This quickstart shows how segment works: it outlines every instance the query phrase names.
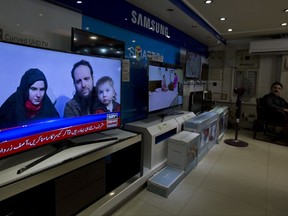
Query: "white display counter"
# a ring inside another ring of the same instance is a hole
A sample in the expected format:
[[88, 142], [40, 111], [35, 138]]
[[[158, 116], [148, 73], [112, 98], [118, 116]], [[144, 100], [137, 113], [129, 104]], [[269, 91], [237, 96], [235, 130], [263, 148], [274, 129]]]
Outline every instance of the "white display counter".
[[[55, 150], [54, 146], [45, 146], [4, 159], [0, 161], [0, 205], [1, 213], [9, 215], [13, 212], [16, 214], [29, 215], [33, 214], [42, 215], [45, 211], [45, 215], [70, 215], [82, 209], [83, 214], [90, 210], [87, 206], [95, 202], [97, 206], [97, 212], [101, 215], [112, 209], [145, 183], [141, 178], [143, 171], [142, 161], [141, 160], [142, 138], [141, 134], [134, 133], [118, 129], [106, 131], [101, 133], [102, 134], [118, 138], [115, 140], [99, 142], [72, 147], [64, 150], [52, 156], [19, 174], [17, 174], [18, 170], [22, 168]], [[96, 138], [100, 138], [96, 134], [93, 134], [73, 140], [82, 142]], [[113, 188], [115, 188], [115, 196], [108, 195]], [[122, 182], [118, 183], [121, 176]], [[126, 159], [130, 155], [130, 161]], [[150, 177], [146, 175], [146, 180]], [[130, 168], [126, 168], [129, 164]]]
[[175, 112], [179, 114], [163, 116], [155, 114], [151, 115], [146, 119], [134, 122], [129, 123], [125, 125], [125, 129], [134, 132], [141, 133], [142, 135], [144, 151], [144, 167], [152, 170], [161, 166], [165, 166], [167, 159], [167, 139], [183, 130], [183, 125], [185, 120], [189, 119], [195, 116], [195, 114], [190, 112], [180, 111]]

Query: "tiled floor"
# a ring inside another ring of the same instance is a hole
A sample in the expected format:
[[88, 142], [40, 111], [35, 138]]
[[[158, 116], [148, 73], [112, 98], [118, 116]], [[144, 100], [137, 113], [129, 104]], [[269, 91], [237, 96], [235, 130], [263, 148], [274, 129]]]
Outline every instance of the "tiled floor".
[[224, 139], [235, 139], [235, 131], [227, 131], [220, 144], [216, 144], [200, 162], [175, 189], [167, 198], [165, 198], [150, 192], [145, 188], [137, 194], [114, 213], [113, 216], [131, 215], [146, 216], [152, 215], [163, 216], [173, 215], [184, 216], [231, 216], [235, 215], [242, 216], [288, 216], [288, 147], [268, 143], [252, 139], [252, 132], [245, 130], [239, 130], [238, 139], [249, 143], [248, 147], [236, 147], [225, 144]]

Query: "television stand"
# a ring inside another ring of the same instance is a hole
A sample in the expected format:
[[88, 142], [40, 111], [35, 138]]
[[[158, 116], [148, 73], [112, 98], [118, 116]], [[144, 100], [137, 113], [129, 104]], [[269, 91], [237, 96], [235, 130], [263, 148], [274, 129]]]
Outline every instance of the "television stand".
[[179, 110], [178, 112], [182, 114], [174, 115], [167, 115], [163, 114], [165, 118], [159, 118], [159, 116], [162, 117], [162, 115], [156, 114], [152, 114], [147, 118], [139, 121], [131, 122], [125, 125], [125, 129], [133, 132], [142, 133], [143, 144], [144, 148], [144, 156], [143, 154], [144, 162], [144, 167], [148, 169], [153, 170], [166, 165], [167, 157], [167, 152], [168, 138], [178, 133], [183, 130], [183, 125], [182, 127], [184, 121], [195, 116], [194, 113]]
[[76, 142], [72, 140], [74, 139], [69, 139], [65, 142], [60, 144], [60, 145], [57, 144], [53, 145], [57, 148], [53, 151], [43, 156], [27, 165], [19, 169], [18, 168], [17, 174], [20, 174], [29, 169], [40, 163], [66, 149], [71, 148], [77, 146], [95, 143], [111, 141], [118, 141], [118, 138], [116, 137], [104, 137], [106, 138], [102, 138], [94, 140], [91, 139], [91, 140]]
[[[1, 213], [5, 213], [5, 215], [42, 215], [44, 210], [45, 215], [74, 215], [80, 211], [86, 212], [90, 210], [90, 205], [95, 202], [92, 206], [97, 206], [95, 215], [105, 215], [108, 211], [121, 203], [143, 185], [152, 174], [148, 173], [142, 178], [143, 173], [141, 151], [142, 153], [142, 135], [118, 129], [112, 129], [102, 133], [109, 136], [117, 136], [118, 142], [111, 141], [87, 144], [66, 149], [36, 165], [19, 175], [17, 175], [17, 170], [22, 167], [57, 149], [51, 145], [47, 145], [40, 148], [36, 148], [11, 157], [5, 158], [0, 161], [0, 195], [0, 205]], [[90, 139], [95, 136], [92, 134], [87, 137], [85, 135], [82, 140]], [[109, 195], [111, 191], [117, 192], [115, 196]], [[31, 203], [31, 197], [35, 200]], [[45, 197], [45, 203], [41, 198]], [[123, 160], [128, 157], [130, 160]], [[129, 170], [124, 168], [129, 166]]]
[[170, 111], [166, 113], [161, 114], [159, 115], [161, 118], [161, 122], [163, 122], [165, 117], [177, 115], [181, 115], [185, 113], [182, 111], [177, 110], [173, 110], [171, 111]]

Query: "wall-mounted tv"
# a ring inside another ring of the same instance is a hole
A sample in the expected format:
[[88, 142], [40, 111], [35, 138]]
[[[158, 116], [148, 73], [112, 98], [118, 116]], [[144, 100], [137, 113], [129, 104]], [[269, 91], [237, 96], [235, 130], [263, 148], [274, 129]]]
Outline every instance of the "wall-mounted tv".
[[71, 32], [71, 50], [74, 52], [84, 54], [88, 54], [102, 56], [121, 58], [125, 58], [125, 42], [120, 40], [115, 39], [98, 34], [83, 30], [75, 28], [72, 27]]
[[[113, 58], [91, 56], [46, 49], [32, 47], [4, 42], [0, 42], [0, 84], [1, 88], [0, 101], [0, 158], [13, 155], [20, 152], [47, 144], [54, 143], [90, 133], [99, 132], [106, 130], [120, 127], [121, 123], [120, 119], [121, 113], [120, 109], [121, 99], [121, 80], [122, 68], [121, 59]], [[72, 79], [72, 70], [74, 67], [73, 74], [74, 79]], [[110, 99], [107, 97], [110, 90]], [[92, 68], [93, 76], [91, 73]]]
[[198, 54], [194, 52], [187, 52], [186, 56], [185, 71], [185, 77], [188, 79], [200, 80], [201, 68], [202, 67], [201, 62], [201, 55]]
[[183, 69], [174, 65], [169, 64], [165, 63], [155, 62], [150, 61], [148, 66], [149, 82], [149, 113], [158, 111], [178, 106], [183, 104], [183, 86], [184, 78]]

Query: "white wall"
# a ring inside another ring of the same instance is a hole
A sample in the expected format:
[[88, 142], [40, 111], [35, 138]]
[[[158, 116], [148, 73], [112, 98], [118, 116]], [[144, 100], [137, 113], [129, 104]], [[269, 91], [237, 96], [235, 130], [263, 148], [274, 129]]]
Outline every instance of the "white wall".
[[[212, 52], [215, 51], [224, 51], [225, 54], [222, 72], [222, 80], [216, 80], [217, 84], [222, 84], [221, 89], [222, 94], [227, 95], [227, 99], [223, 100], [224, 99], [219, 98], [219, 93], [213, 94], [213, 99], [216, 99], [216, 104], [228, 106], [230, 109], [230, 117], [231, 123], [233, 123], [235, 116], [236, 107], [235, 103], [237, 98], [233, 95], [233, 91], [234, 87], [233, 84], [234, 80], [233, 73], [236, 68], [236, 54], [237, 50], [249, 50], [249, 40], [244, 40], [242, 41], [228, 41], [226, 46], [220, 45], [222, 46], [210, 48]], [[280, 81], [284, 87], [282, 95], [288, 102], [288, 66], [285, 70], [284, 66], [286, 61], [288, 62], [288, 56], [287, 60], [280, 55], [272, 55], [266, 54], [259, 56], [259, 63], [257, 83], [257, 97], [261, 97], [270, 92], [270, 87], [273, 82]], [[244, 115], [244, 119], [242, 119], [242, 124], [246, 126], [251, 128], [253, 119], [247, 117], [252, 115], [256, 115], [256, 98], [252, 98], [249, 102], [242, 102], [242, 112]], [[244, 121], [248, 121], [249, 118], [250, 125], [243, 123]], [[214, 66], [208, 62], [210, 67], [209, 69]], [[213, 92], [213, 88], [209, 89]]]
[[270, 88], [272, 83], [276, 81], [281, 81], [280, 76], [281, 72], [279, 66], [279, 62], [281, 61], [281, 57], [277, 55], [261, 55], [260, 58], [259, 70], [258, 85], [258, 89], [257, 87], [258, 93], [258, 97], [261, 97], [270, 92]]
[[3, 32], [2, 38], [5, 40], [5, 36], [10, 39], [21, 40], [30, 39], [43, 41], [48, 43], [48, 48], [64, 50], [70, 51], [71, 37], [71, 27], [82, 28], [82, 15], [73, 11], [66, 9], [44, 1], [34, 0], [0, 0], [0, 28]]

